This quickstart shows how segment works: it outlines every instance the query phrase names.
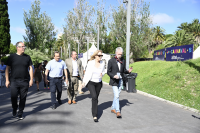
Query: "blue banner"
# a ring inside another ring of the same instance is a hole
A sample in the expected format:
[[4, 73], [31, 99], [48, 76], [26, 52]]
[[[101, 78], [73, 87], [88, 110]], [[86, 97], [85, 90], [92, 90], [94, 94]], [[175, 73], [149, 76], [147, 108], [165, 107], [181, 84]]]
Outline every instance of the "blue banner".
[[83, 53], [79, 53], [81, 54], [78, 54], [78, 58], [83, 58]]
[[193, 44], [189, 45], [186, 45], [173, 47], [167, 48], [166, 49], [166, 61], [181, 61], [188, 60], [193, 58]]
[[165, 49], [162, 49], [154, 51], [153, 60], [163, 60], [164, 62], [165, 56]]

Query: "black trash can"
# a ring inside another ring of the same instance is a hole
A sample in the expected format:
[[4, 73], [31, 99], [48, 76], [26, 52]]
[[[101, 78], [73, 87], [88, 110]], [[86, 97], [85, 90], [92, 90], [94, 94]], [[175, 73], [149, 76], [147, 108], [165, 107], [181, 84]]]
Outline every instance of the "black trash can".
[[130, 73], [129, 75], [128, 73], [126, 77], [128, 81], [126, 84], [126, 91], [129, 93], [136, 93], [137, 91], [136, 92], [136, 87], [135, 80], [137, 76], [137, 73]]
[[129, 74], [124, 74], [123, 83], [123, 87], [122, 91], [126, 91], [126, 85], [128, 81], [127, 77], [128, 75]]

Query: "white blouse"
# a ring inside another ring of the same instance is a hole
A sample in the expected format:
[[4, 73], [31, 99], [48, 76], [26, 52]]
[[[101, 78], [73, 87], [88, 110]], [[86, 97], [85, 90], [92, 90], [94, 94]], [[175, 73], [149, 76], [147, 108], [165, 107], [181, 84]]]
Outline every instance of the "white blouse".
[[[83, 84], [84, 82], [85, 86], [87, 85], [89, 81], [98, 82], [102, 82], [99, 80], [102, 80], [102, 78], [105, 73], [104, 71], [105, 65], [103, 61], [100, 61], [100, 67], [98, 68], [95, 67], [95, 60], [91, 60], [93, 61], [89, 61], [87, 65], [86, 71], [83, 79]], [[102, 72], [102, 77], [100, 77], [100, 75]]]
[[101, 78], [102, 70], [101, 66], [98, 68], [94, 67], [94, 68], [91, 79], [90, 80], [90, 81], [98, 83], [102, 81], [102, 76]]

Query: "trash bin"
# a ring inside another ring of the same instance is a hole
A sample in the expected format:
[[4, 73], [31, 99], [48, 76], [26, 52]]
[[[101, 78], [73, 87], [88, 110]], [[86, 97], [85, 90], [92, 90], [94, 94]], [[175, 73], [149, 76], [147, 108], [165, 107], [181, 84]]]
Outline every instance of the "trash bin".
[[127, 74], [126, 77], [128, 82], [126, 84], [126, 91], [130, 93], [130, 92], [135, 93], [137, 92], [136, 89], [135, 85], [136, 87], [135, 80], [137, 76], [137, 73], [129, 73], [131, 74]]

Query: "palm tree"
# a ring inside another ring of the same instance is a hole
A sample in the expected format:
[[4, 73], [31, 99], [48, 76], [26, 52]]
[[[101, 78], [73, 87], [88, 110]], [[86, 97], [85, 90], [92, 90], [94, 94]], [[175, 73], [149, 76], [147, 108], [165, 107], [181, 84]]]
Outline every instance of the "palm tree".
[[192, 23], [190, 25], [189, 23], [190, 32], [194, 35], [195, 39], [199, 44], [200, 42], [200, 24], [199, 19], [194, 19]]
[[154, 40], [153, 38], [154, 42], [154, 47], [158, 46], [160, 44], [164, 41], [165, 41], [165, 39], [164, 28], [163, 30], [160, 26], [156, 26], [154, 29]]
[[180, 46], [184, 45], [195, 44], [195, 40], [193, 35], [191, 34], [186, 33], [186, 31], [184, 30], [177, 30], [173, 37], [172, 35], [167, 41], [166, 39], [165, 46], [166, 47]]

